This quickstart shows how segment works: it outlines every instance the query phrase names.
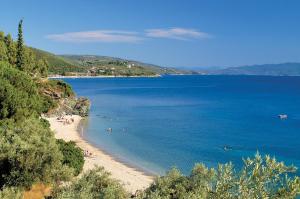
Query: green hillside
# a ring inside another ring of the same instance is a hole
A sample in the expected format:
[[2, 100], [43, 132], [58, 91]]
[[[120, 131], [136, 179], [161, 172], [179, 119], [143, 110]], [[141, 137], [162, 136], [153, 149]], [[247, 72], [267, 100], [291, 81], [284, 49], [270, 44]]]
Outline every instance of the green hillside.
[[143, 63], [141, 62], [130, 60], [112, 57], [105, 56], [87, 55], [61, 55], [61, 57], [78, 66], [85, 67], [86, 71], [89, 75], [105, 75], [128, 76], [152, 76], [164, 74], [176, 74], [189, 73], [186, 71], [171, 68], [161, 67], [156, 65]]
[[46, 60], [48, 64], [48, 70], [50, 75], [55, 74], [64, 74], [70, 72], [80, 72], [84, 73], [86, 70], [86, 68], [81, 66], [80, 64], [68, 59], [42, 50], [30, 47], [30, 48], [33, 52], [37, 58]]
[[155, 76], [165, 74], [190, 74], [189, 71], [180, 70], [172, 68], [162, 67], [156, 65], [143, 63], [141, 62], [112, 57], [105, 56], [87, 55], [57, 55], [38, 49], [30, 47], [30, 49], [35, 55], [39, 59], [43, 59], [47, 61], [48, 67], [49, 75], [66, 75], [64, 76], [76, 75], [87, 76], [85, 75], [95, 76], [99, 76], [103, 75], [108, 76]]

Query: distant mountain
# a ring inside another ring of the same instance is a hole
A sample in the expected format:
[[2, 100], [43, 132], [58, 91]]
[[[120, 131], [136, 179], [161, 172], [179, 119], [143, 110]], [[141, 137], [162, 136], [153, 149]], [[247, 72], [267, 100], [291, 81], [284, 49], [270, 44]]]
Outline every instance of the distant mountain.
[[235, 67], [231, 67], [224, 69], [219, 70], [207, 71], [206, 70], [207, 74], [222, 75], [256, 75], [277, 76], [300, 76], [300, 63], [283, 63], [279, 64], [272, 64], [254, 65]]
[[212, 71], [224, 69], [229, 67], [223, 66], [183, 66], [181, 67], [176, 67], [176, 68], [184, 70], [195, 71]]

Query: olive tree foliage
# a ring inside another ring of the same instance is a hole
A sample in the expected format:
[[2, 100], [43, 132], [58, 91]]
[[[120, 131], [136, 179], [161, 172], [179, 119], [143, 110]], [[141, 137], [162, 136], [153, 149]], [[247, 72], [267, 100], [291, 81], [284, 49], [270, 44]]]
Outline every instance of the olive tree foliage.
[[220, 164], [217, 169], [210, 169], [201, 164], [196, 165], [189, 176], [182, 175], [179, 170], [173, 169], [167, 173], [167, 175], [162, 177], [158, 177], [152, 185], [143, 192], [139, 194], [138, 198], [143, 199], [200, 199], [204, 198], [213, 199], [254, 199], [258, 198], [265, 199], [289, 199], [296, 198], [300, 193], [300, 182], [299, 177], [294, 177], [296, 168], [292, 166], [287, 166], [282, 162], [277, 162], [276, 159], [269, 156], [262, 157], [257, 153], [253, 159], [248, 158], [244, 160], [244, 164], [241, 170], [236, 171], [231, 163], [225, 164]]
[[3, 186], [12, 186], [29, 188], [34, 183], [42, 182], [45, 183], [49, 183], [68, 179], [72, 174], [73, 170], [68, 168], [67, 166], [62, 165], [62, 155], [57, 144], [52, 131], [48, 128], [45, 128], [45, 125], [36, 118], [28, 118], [21, 121], [14, 121], [10, 119], [2, 120], [0, 123], [0, 188]]
[[110, 174], [101, 167], [98, 167], [86, 173], [79, 179], [75, 179], [70, 185], [58, 187], [54, 188], [52, 196], [53, 199], [64, 199], [68, 198], [77, 199], [122, 199], [129, 198], [129, 196], [119, 182], [115, 180], [110, 178]]

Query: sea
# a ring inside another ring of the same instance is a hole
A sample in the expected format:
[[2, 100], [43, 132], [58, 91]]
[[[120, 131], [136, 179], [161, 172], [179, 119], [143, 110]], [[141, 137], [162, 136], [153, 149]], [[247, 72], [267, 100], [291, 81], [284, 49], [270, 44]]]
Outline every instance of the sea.
[[[91, 101], [91, 108], [90, 113], [84, 123], [84, 138], [91, 143], [120, 161], [146, 172], [153, 174], [162, 175], [171, 168], [177, 167], [185, 174], [189, 174], [196, 163], [203, 163], [209, 167], [217, 167], [219, 163], [232, 162], [237, 169], [241, 168], [244, 158], [253, 157], [258, 152], [263, 155], [275, 156], [278, 161], [283, 161], [287, 164], [300, 167], [300, 77], [244, 76], [179, 75], [177, 76], [164, 76], [156, 78], [71, 78], [63, 79], [73, 87], [78, 96], [88, 97]], [[288, 119], [280, 119], [279, 114], [286, 114]]]

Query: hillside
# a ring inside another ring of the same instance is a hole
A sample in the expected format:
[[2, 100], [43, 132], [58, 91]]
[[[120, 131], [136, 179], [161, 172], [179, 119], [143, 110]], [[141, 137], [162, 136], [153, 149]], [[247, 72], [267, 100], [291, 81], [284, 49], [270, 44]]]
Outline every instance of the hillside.
[[211, 71], [207, 73], [209, 74], [222, 75], [256, 75], [277, 76], [300, 76], [300, 63], [283, 63], [279, 64], [274, 64], [254, 65], [236, 67], [232, 67], [224, 69]]
[[44, 59], [47, 61], [48, 65], [48, 71], [50, 75], [57, 74], [62, 74], [76, 72], [85, 73], [87, 69], [85, 69], [87, 68], [80, 65], [80, 64], [68, 59], [42, 50], [30, 47], [30, 48], [38, 59]]
[[114, 75], [119, 76], [117, 75], [126, 76], [149, 76], [165, 74], [176, 74], [189, 73], [186, 71], [172, 68], [162, 67], [156, 65], [144, 63], [136, 61], [118, 58], [105, 56], [87, 55], [61, 55], [61, 57], [78, 66], [84, 67], [89, 75]]
[[68, 76], [73, 75], [79, 75], [86, 76], [84, 75], [97, 76], [101, 75], [120, 76], [155, 76], [163, 74], [186, 74], [191, 73], [187, 71], [171, 68], [162, 67], [151, 64], [148, 64], [136, 61], [112, 57], [105, 56], [85, 55], [57, 55], [38, 49], [30, 47], [32, 51], [38, 59], [44, 59], [47, 61], [49, 68], [49, 75], [64, 75]]

